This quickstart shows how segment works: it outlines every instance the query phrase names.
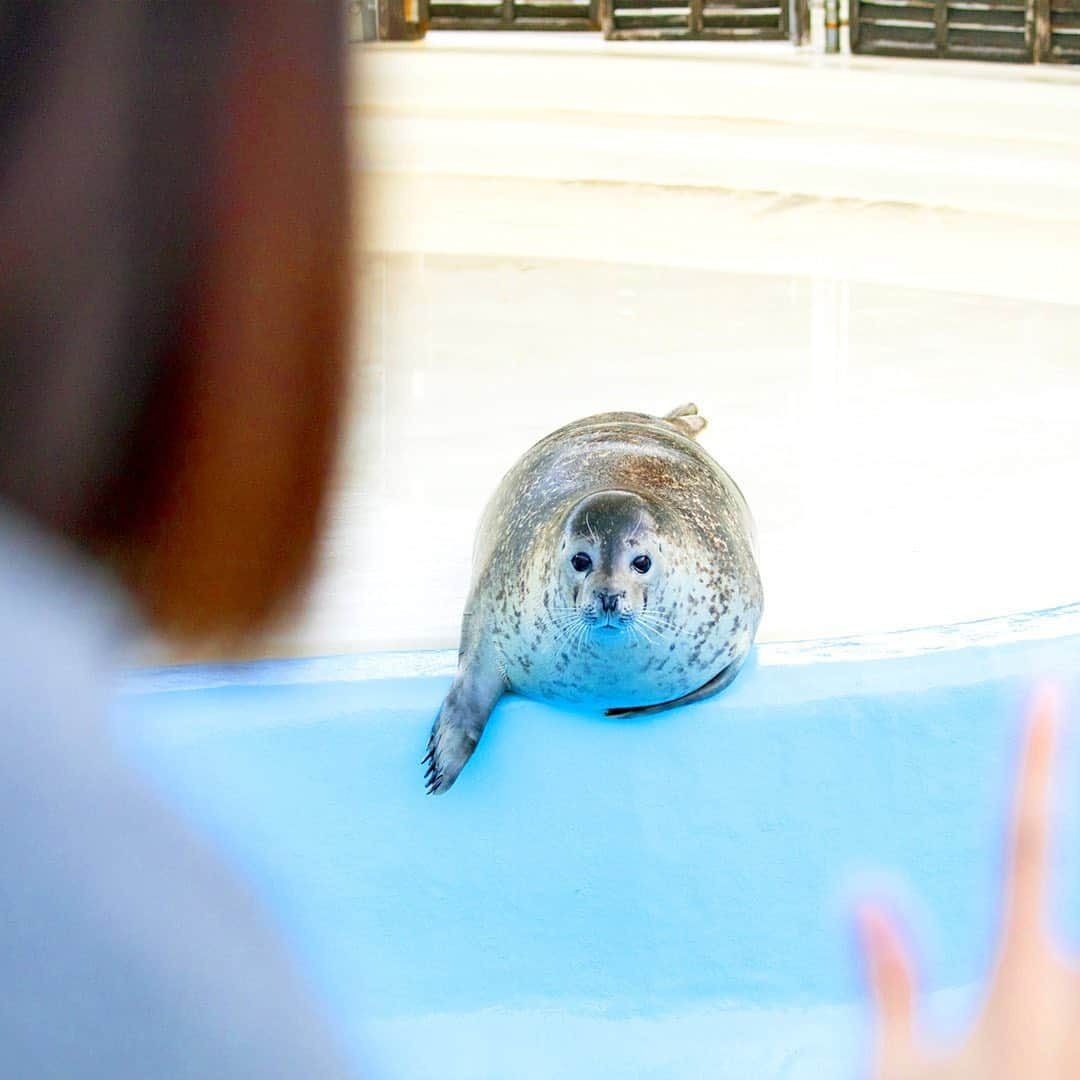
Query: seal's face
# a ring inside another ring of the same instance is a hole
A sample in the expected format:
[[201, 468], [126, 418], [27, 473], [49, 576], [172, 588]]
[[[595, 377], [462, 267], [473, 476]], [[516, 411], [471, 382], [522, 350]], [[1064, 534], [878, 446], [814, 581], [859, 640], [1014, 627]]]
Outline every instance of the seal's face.
[[558, 556], [558, 570], [565, 614], [587, 633], [591, 642], [601, 645], [640, 636], [649, 637], [652, 625], [658, 618], [656, 599], [662, 592], [665, 575], [665, 558], [655, 519], [644, 499], [629, 492], [612, 491], [593, 494], [576, 505], [567, 518]]

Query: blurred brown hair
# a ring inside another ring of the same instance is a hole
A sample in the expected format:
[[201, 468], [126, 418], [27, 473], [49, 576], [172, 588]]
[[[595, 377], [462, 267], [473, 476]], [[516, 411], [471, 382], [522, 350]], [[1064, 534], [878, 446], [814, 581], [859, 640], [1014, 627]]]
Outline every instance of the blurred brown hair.
[[294, 2], [126, 4], [97, 0], [72, 5], [0, 1], [0, 497], [110, 561], [129, 583], [157, 629], [187, 638], [236, 634], [256, 627], [280, 609], [304, 579], [312, 559], [345, 393], [345, 319], [348, 230], [341, 4]]

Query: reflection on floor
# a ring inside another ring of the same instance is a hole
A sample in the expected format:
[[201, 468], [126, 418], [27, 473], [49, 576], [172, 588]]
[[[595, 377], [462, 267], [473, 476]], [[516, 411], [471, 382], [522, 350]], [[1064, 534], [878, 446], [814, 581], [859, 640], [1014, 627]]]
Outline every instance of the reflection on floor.
[[575, 262], [428, 255], [374, 258], [364, 311], [366, 352], [358, 369], [354, 418], [324, 555], [307, 618], [280, 641], [280, 651], [322, 652], [453, 645], [468, 581], [472, 535], [484, 501], [506, 469], [526, 447], [562, 422], [614, 407], [660, 412], [686, 399], [696, 400], [711, 423], [701, 441], [743, 486], [758, 521], [767, 598], [762, 640], [850, 633], [968, 619], [1057, 604], [1080, 594], [1074, 490], [1080, 451], [1080, 367], [1073, 360], [1080, 308], [844, 281]]

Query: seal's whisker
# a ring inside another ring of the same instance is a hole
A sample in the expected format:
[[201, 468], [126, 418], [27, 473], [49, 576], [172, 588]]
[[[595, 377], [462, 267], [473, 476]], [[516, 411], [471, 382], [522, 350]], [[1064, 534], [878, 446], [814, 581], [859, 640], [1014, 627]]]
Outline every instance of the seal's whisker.
[[552, 623], [558, 625], [563, 625], [567, 623], [576, 623], [581, 617], [581, 611], [575, 607], [565, 607], [567, 608], [553, 609], [549, 614], [549, 618]]
[[573, 650], [576, 639], [580, 631], [581, 623], [580, 619], [572, 619], [567, 621], [564, 628], [557, 641], [557, 643], [560, 647], [564, 645], [570, 649]]
[[591, 523], [588, 512], [585, 516], [585, 522], [589, 537], [594, 544], [599, 544], [599, 537]]
[[638, 616], [638, 621], [658, 631], [664, 631], [677, 634], [680, 628], [677, 624], [666, 620], [659, 620], [646, 616]]
[[642, 620], [661, 625], [672, 626], [680, 625], [675, 621], [649, 612], [641, 612], [638, 617], [642, 618]]
[[674, 627], [678, 625], [673, 621], [664, 617], [645, 611], [640, 611], [634, 615], [636, 620], [649, 624], [668, 627]]
[[642, 628], [653, 635], [658, 639], [666, 643], [671, 643], [677, 641], [681, 636], [681, 631], [679, 627], [672, 625], [656, 624], [644, 619], [641, 624]]
[[656, 644], [665, 641], [654, 628], [648, 628], [643, 624], [639, 624], [635, 626], [635, 630], [641, 634], [645, 640], [652, 644]]
[[555, 642], [557, 646], [561, 645], [568, 640], [572, 639], [580, 627], [580, 620], [574, 619], [568, 619], [566, 622], [556, 627]]
[[642, 610], [638, 613], [637, 617], [650, 621], [665, 624], [671, 626], [677, 625], [674, 621], [653, 611]]

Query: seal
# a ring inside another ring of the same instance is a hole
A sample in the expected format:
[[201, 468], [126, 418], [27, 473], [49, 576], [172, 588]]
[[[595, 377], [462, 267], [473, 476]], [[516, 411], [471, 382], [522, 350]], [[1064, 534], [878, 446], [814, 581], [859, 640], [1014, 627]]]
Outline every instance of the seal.
[[474, 550], [472, 583], [462, 622], [458, 670], [432, 728], [424, 763], [428, 793], [448, 791], [475, 748], [495, 705], [506, 692], [606, 709], [611, 716], [640, 716], [710, 697], [731, 684], [750, 652], [762, 612], [763, 596], [756, 556], [753, 521], [745, 499], [731, 477], [694, 441], [706, 422], [691, 403], [660, 417], [624, 411], [600, 414], [570, 424], [549, 435], [526, 452], [500, 482], [481, 519]]

